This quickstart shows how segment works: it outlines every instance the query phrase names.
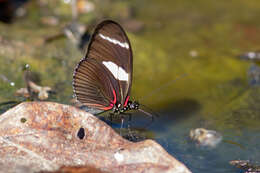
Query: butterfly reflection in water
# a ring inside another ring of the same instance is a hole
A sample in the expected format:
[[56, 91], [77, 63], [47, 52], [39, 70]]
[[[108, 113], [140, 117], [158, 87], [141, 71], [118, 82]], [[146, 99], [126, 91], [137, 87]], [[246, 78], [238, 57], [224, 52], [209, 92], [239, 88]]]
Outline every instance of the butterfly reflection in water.
[[138, 110], [152, 117], [153, 119], [153, 115], [141, 109], [139, 103], [135, 101], [129, 101], [132, 81], [133, 64], [132, 49], [128, 38], [122, 27], [116, 22], [110, 20], [106, 20], [97, 25], [90, 41], [86, 55], [78, 64], [75, 69], [73, 77], [73, 88], [76, 99], [84, 105], [84, 109], [93, 114], [98, 114], [102, 112], [111, 110], [113, 114], [117, 114], [118, 115], [130, 110]]

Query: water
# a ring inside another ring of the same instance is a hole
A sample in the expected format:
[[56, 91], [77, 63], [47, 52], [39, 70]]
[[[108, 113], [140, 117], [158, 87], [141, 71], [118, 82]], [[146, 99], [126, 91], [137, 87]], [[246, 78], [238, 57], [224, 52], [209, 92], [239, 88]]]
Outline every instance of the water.
[[[256, 11], [260, 9], [260, 5], [255, 0], [248, 3], [241, 1], [219, 1], [215, 3], [201, 0], [196, 2], [186, 1], [149, 1], [135, 2], [140, 6], [139, 18], [147, 22], [148, 27], [141, 37], [145, 40], [143, 46], [133, 46], [136, 51], [135, 61], [144, 61], [148, 64], [146, 68], [151, 75], [145, 74], [135, 66], [136, 74], [135, 83], [139, 86], [147, 82], [149, 87], [139, 92], [135, 90], [134, 95], [147, 95], [182, 74], [188, 75], [184, 78], [145, 99], [144, 103], [156, 110], [161, 115], [152, 125], [149, 129], [154, 133], [155, 138], [168, 152], [181, 161], [194, 173], [210, 172], [214, 173], [224, 172], [235, 173], [240, 171], [230, 165], [228, 161], [242, 159], [260, 162], [260, 142], [259, 133], [260, 129], [259, 104], [259, 87], [250, 86], [248, 77], [249, 63], [239, 60], [236, 56], [246, 50], [258, 49], [260, 40], [252, 30], [259, 30]], [[200, 127], [215, 130], [223, 135], [223, 141], [214, 148], [204, 148], [198, 147], [189, 140], [189, 130]], [[142, 52], [148, 52], [147, 61], [137, 59], [143, 56]], [[248, 15], [247, 11], [254, 11], [252, 15]], [[151, 46], [151, 51], [146, 50]]]

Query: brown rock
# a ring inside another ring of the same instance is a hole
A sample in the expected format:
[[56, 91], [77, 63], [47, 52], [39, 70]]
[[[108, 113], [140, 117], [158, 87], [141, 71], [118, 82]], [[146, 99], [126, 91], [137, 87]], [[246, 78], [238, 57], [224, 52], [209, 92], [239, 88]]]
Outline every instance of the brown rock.
[[210, 147], [214, 148], [215, 147], [220, 143], [222, 139], [222, 135], [219, 133], [213, 130], [209, 130], [202, 128], [198, 128], [190, 130], [190, 136], [191, 140], [193, 140], [199, 146], [206, 147]]
[[108, 172], [101, 171], [93, 167], [89, 166], [64, 166], [62, 167], [58, 170], [53, 172], [54, 171], [42, 171], [39, 173], [110, 173]]
[[260, 166], [255, 164], [248, 160], [233, 160], [229, 162], [231, 165], [235, 166], [240, 169], [242, 169], [246, 172], [244, 173], [260, 173]]
[[57, 26], [59, 23], [59, 21], [57, 17], [51, 16], [46, 16], [41, 18], [41, 22], [46, 25], [53, 26]]
[[181, 163], [171, 156], [158, 144], [151, 140], [134, 143], [127, 141], [117, 134], [114, 130], [94, 116], [90, 114], [71, 106], [48, 102], [25, 102], [11, 109], [0, 116], [0, 165], [1, 167], [0, 172], [28, 172], [51, 171], [55, 171], [64, 166], [80, 166], [89, 165], [93, 166], [98, 170], [105, 172], [121, 173], [128, 172], [157, 172], [191, 173], [182, 163]]
[[[43, 100], [44, 100], [48, 99], [49, 95], [49, 93], [47, 92], [51, 91], [51, 88], [47, 86], [40, 86], [31, 81], [28, 81], [27, 84], [28, 85], [27, 88], [22, 88], [18, 89], [15, 93], [15, 96], [21, 96], [27, 98], [32, 97], [32, 92], [34, 93], [38, 93], [38, 99]], [[31, 93], [28, 91], [28, 87], [30, 89]]]

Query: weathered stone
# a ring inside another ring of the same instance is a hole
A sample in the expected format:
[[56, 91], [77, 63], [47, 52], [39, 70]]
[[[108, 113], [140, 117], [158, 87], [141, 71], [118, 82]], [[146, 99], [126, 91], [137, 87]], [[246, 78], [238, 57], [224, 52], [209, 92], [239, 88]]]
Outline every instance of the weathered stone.
[[190, 172], [184, 165], [171, 156], [158, 144], [154, 141], [150, 140], [134, 143], [125, 140], [106, 124], [92, 115], [76, 108], [72, 106], [49, 102], [25, 102], [11, 109], [0, 116], [0, 162], [1, 168], [0, 172], [16, 172], [22, 169], [26, 172], [55, 171], [64, 166], [90, 166], [105, 172], [118, 172], [122, 173], [127, 172], [163, 172], [186, 173]]

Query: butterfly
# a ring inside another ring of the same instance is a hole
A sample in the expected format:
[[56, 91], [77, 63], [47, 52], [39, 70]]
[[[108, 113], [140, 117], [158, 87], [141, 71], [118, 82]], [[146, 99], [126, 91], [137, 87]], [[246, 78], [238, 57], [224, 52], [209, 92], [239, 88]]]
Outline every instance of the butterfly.
[[140, 109], [140, 105], [138, 102], [130, 100], [130, 96], [133, 74], [133, 55], [131, 45], [125, 32], [119, 24], [111, 20], [106, 20], [97, 25], [90, 41], [86, 55], [78, 64], [74, 70], [73, 79], [73, 88], [76, 99], [84, 105], [88, 112], [95, 114], [102, 112], [111, 110], [115, 114], [120, 114], [130, 110], [138, 110], [147, 114], [150, 116], [151, 114]]

